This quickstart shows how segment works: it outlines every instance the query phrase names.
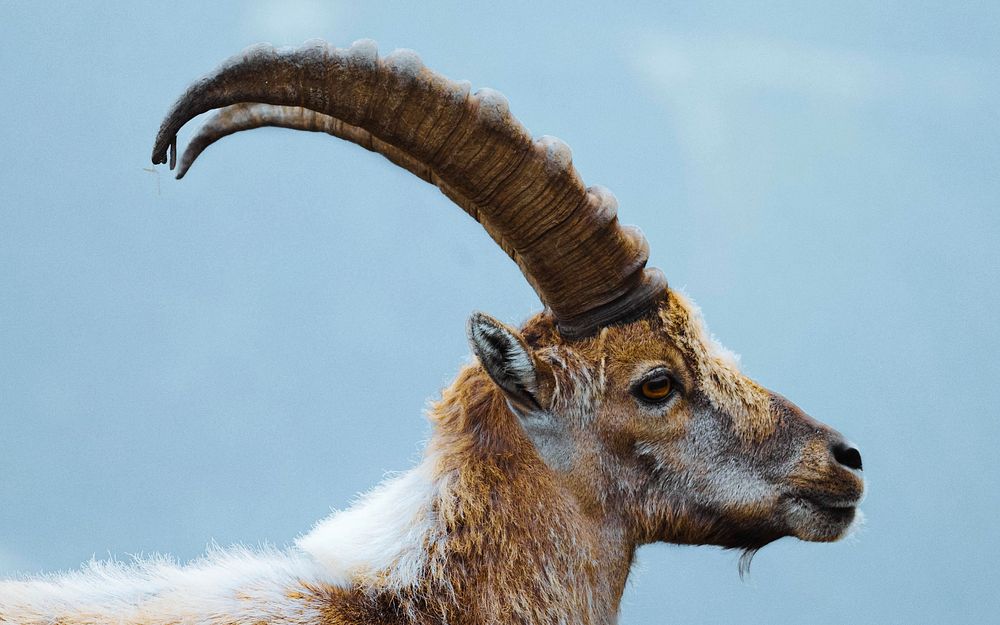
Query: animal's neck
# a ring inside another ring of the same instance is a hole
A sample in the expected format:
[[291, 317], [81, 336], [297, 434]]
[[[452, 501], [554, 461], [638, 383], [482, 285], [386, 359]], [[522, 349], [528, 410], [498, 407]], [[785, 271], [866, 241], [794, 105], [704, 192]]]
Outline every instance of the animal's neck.
[[436, 428], [423, 464], [379, 487], [350, 510], [330, 518], [299, 542], [300, 546], [344, 579], [337, 590], [317, 596], [345, 621], [367, 618], [380, 623], [389, 612], [404, 621], [604, 624], [614, 622], [634, 551], [619, 527], [587, 515], [530, 446], [526, 438], [514, 429], [487, 444], [479, 438], [485, 430], [493, 434], [504, 430], [481, 420], [504, 418], [505, 404], [490, 394], [491, 384], [457, 395], [448, 392], [431, 416]]
[[[375, 622], [384, 622], [388, 612], [403, 622], [520, 623], [613, 624], [633, 553], [618, 531], [584, 518], [567, 493], [555, 487], [531, 464], [512, 458], [478, 458], [474, 464], [448, 455], [430, 456], [422, 465], [384, 485], [339, 518], [357, 524], [349, 545], [345, 543], [347, 525], [338, 523], [337, 515], [300, 541], [300, 546], [344, 579], [336, 588], [314, 589], [316, 599], [333, 608], [334, 622], [349, 622], [361, 614]], [[395, 502], [398, 526], [379, 525], [366, 533], [362, 518], [374, 520], [377, 512], [385, 512]], [[407, 500], [407, 493], [434, 493], [422, 503]], [[322, 545], [322, 534], [335, 538], [334, 530], [339, 540]], [[358, 551], [356, 560], [349, 554], [352, 546]]]
[[445, 458], [444, 464], [454, 463], [444, 474], [452, 476], [451, 492], [444, 491], [437, 508], [448, 534], [440, 569], [442, 586], [459, 589], [459, 606], [476, 606], [482, 622], [579, 623], [614, 623], [633, 553], [620, 532], [585, 516], [570, 494], [553, 481], [551, 473], [537, 459], [513, 454], [509, 457]]
[[437, 510], [448, 532], [445, 566], [441, 569], [451, 585], [467, 584], [468, 604], [478, 606], [482, 622], [581, 623], [614, 623], [634, 551], [620, 526], [585, 511], [576, 499], [539, 456], [498, 389], [478, 367], [464, 370], [430, 415], [437, 431], [429, 450], [440, 455], [440, 475], [449, 481], [449, 488], [442, 489]]

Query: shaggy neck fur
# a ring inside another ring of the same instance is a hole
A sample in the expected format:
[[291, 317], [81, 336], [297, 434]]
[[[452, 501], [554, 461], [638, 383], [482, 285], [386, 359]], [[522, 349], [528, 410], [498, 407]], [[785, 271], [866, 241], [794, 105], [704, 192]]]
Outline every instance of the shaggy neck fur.
[[634, 550], [619, 530], [585, 514], [535, 453], [495, 386], [479, 367], [468, 367], [431, 411], [435, 433], [421, 465], [382, 484], [352, 507], [323, 521], [287, 551], [218, 550], [184, 567], [160, 558], [131, 564], [92, 563], [81, 571], [66, 575], [0, 582], [0, 624], [58, 625], [335, 625], [353, 623], [577, 623], [585, 625], [614, 622]]

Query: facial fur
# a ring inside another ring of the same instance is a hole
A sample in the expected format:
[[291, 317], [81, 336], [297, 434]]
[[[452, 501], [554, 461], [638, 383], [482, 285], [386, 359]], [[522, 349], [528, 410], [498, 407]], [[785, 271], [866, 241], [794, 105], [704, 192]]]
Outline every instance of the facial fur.
[[[848, 531], [864, 488], [859, 472], [837, 462], [830, 450], [843, 439], [836, 431], [811, 419], [785, 398], [764, 388], [741, 373], [737, 358], [709, 335], [697, 307], [682, 294], [671, 290], [656, 314], [626, 325], [606, 328], [595, 338], [571, 343], [562, 342], [544, 315], [525, 324], [524, 336], [546, 374], [539, 376], [539, 398], [547, 413], [524, 419], [525, 429], [545, 461], [590, 513], [621, 525], [637, 544], [658, 541], [755, 549], [786, 535], [818, 541], [837, 540]], [[673, 382], [672, 394], [661, 402], [645, 402], [636, 396], [636, 387], [651, 370], [665, 372]]]

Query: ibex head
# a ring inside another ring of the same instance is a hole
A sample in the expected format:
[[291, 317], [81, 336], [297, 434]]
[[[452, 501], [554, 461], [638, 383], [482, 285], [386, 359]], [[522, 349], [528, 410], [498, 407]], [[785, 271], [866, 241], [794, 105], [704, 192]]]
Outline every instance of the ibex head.
[[[231, 133], [267, 125], [326, 132], [375, 151], [436, 186], [474, 218], [515, 261], [546, 307], [518, 330], [479, 313], [472, 317], [467, 331], [478, 360], [444, 396], [438, 426], [454, 444], [479, 457], [528, 457], [572, 498], [582, 515], [618, 532], [624, 545], [658, 541], [720, 545], [754, 550], [784, 535], [817, 541], [836, 541], [852, 526], [864, 487], [860, 454], [835, 431], [815, 421], [783, 397], [760, 386], [742, 374], [734, 357], [710, 336], [695, 305], [667, 284], [659, 270], [645, 267], [649, 249], [640, 231], [618, 225], [615, 199], [605, 188], [585, 187], [573, 166], [569, 147], [553, 137], [534, 139], [510, 113], [504, 96], [489, 89], [470, 94], [468, 83], [451, 81], [425, 68], [413, 52], [398, 51], [380, 60], [372, 42], [362, 41], [345, 50], [314, 42], [294, 51], [255, 46], [194, 85], [179, 99], [161, 127], [153, 153], [154, 163], [176, 158], [176, 131], [194, 116], [215, 108], [223, 109], [203, 127], [181, 159], [180, 178], [205, 147]], [[485, 417], [448, 419], [448, 405], [475, 391], [491, 406]]]
[[568, 341], [561, 338], [552, 320], [544, 314], [530, 320], [520, 332], [480, 314], [469, 321], [473, 346], [483, 366], [506, 396], [510, 409], [535, 450], [584, 508], [621, 527], [635, 544], [659, 541], [694, 544], [711, 544], [754, 550], [788, 534], [811, 541], [833, 541], [843, 536], [854, 520], [863, 489], [860, 454], [835, 431], [815, 421], [783, 397], [760, 386], [741, 373], [735, 357], [708, 334], [697, 308], [682, 294], [669, 290], [651, 314], [629, 323], [602, 328], [595, 336]]

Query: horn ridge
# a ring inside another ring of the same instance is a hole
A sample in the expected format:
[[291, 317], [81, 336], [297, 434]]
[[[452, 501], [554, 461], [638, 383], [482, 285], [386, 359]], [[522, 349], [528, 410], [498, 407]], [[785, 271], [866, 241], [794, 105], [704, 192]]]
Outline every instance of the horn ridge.
[[663, 298], [667, 284], [659, 270], [644, 269], [649, 251], [641, 232], [624, 228], [618, 223], [613, 196], [601, 187], [586, 188], [572, 163], [571, 150], [560, 140], [545, 136], [535, 139], [511, 113], [505, 96], [488, 88], [471, 93], [468, 83], [452, 81], [426, 68], [415, 53], [404, 49], [379, 58], [373, 42], [363, 40], [344, 50], [319, 42], [309, 42], [301, 48], [276, 50], [269, 46], [253, 46], [192, 85], [177, 101], [161, 125], [152, 154], [154, 164], [176, 159], [176, 134], [193, 117], [212, 109], [220, 109], [194, 138], [181, 158], [177, 177], [184, 176], [195, 159], [208, 145], [232, 133], [268, 125], [325, 132], [373, 150], [437, 187], [483, 225], [489, 234], [516, 262], [567, 338], [587, 337], [620, 319], [647, 313]]

